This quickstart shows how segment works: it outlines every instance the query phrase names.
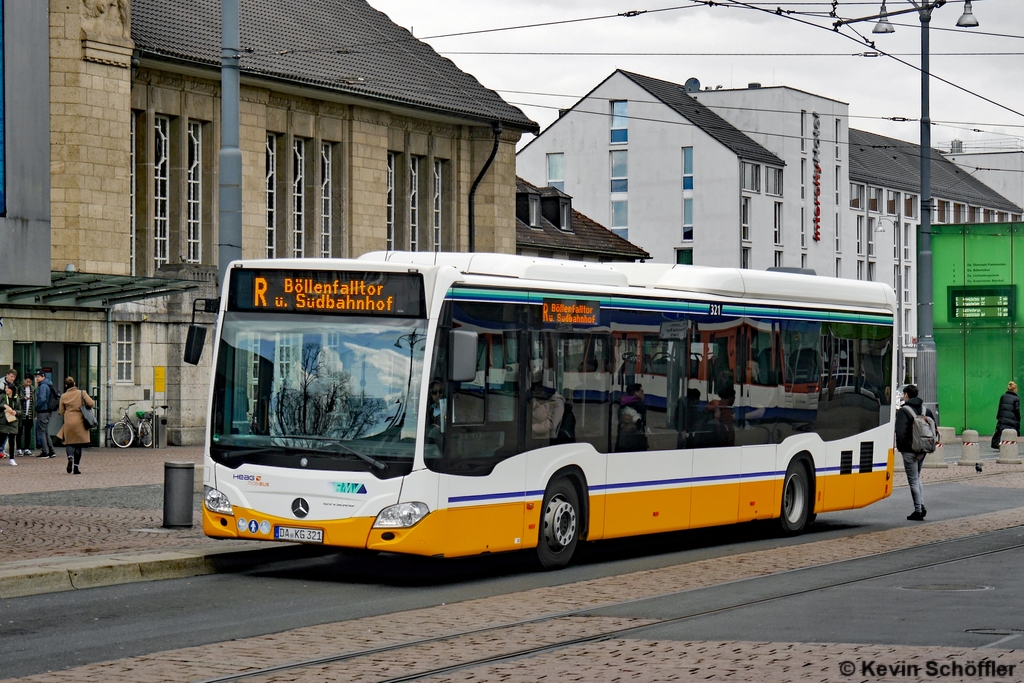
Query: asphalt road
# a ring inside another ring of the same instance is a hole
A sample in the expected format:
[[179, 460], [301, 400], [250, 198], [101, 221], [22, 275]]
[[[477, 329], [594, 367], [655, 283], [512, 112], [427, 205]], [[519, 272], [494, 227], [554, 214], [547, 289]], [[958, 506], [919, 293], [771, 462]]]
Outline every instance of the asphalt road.
[[[255, 566], [239, 573], [127, 585], [0, 600], [0, 678], [22, 676], [98, 661], [275, 632], [304, 626], [357, 618], [643, 570], [780, 546], [901, 527], [914, 534], [915, 525], [904, 520], [911, 508], [906, 488], [867, 509], [821, 516], [808, 533], [796, 538], [779, 538], [774, 524], [759, 523], [587, 545], [573, 565], [559, 572], [539, 572], [527, 553], [458, 560], [435, 560], [352, 552], [326, 552], [322, 555]], [[610, 613], [650, 617], [683, 616], [709, 610], [725, 610], [638, 633], [651, 638], [776, 640], [985, 646], [1005, 637], [967, 631], [1024, 628], [1013, 607], [1022, 604], [1024, 589], [1017, 577], [1024, 550], [1007, 548], [1024, 543], [1024, 530], [1013, 529], [968, 539], [770, 576], [606, 610]], [[937, 483], [926, 488], [930, 522], [1022, 506], [1024, 498], [1019, 490]], [[991, 552], [976, 558], [903, 572], [923, 562], [941, 562], [972, 552]], [[817, 590], [839, 577], [850, 580], [845, 586]], [[1014, 647], [1013, 639], [995, 647]], [[954, 583], [968, 589], [948, 590]], [[887, 577], [863, 580], [887, 572]]]

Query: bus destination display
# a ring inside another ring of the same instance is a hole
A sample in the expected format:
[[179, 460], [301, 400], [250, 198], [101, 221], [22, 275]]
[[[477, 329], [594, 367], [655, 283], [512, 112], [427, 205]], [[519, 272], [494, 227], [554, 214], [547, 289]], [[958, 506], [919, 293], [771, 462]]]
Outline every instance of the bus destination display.
[[548, 299], [544, 299], [542, 310], [542, 323], [577, 325], [597, 325], [600, 306], [598, 301], [583, 301]]
[[988, 319], [1009, 319], [1013, 316], [1014, 294], [1014, 286], [1002, 286], [1000, 287], [964, 287], [950, 288], [949, 293], [951, 319], [967, 320]]
[[401, 316], [425, 316], [422, 276], [418, 274], [396, 273], [367, 273], [336, 271], [320, 271], [256, 270], [243, 269], [233, 271], [228, 304], [229, 310], [250, 312], [259, 311], [346, 315]]

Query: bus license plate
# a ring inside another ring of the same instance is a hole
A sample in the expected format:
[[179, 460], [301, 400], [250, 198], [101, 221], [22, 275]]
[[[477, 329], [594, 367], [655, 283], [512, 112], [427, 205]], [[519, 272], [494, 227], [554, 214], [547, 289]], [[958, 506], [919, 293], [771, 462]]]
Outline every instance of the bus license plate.
[[295, 541], [309, 543], [323, 543], [323, 530], [319, 529], [284, 527], [277, 526], [275, 529], [275, 540]]

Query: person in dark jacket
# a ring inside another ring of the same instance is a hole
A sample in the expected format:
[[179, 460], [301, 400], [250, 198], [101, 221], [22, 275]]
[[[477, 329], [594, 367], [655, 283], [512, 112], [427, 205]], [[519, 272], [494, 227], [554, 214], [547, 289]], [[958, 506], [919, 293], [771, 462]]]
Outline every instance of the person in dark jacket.
[[37, 443], [41, 449], [40, 457], [54, 458], [56, 455], [49, 432], [49, 423], [52, 413], [49, 405], [50, 397], [55, 390], [52, 384], [46, 377], [44, 372], [40, 369], [36, 371], [37, 390], [35, 403], [37, 434]]
[[0, 396], [0, 406], [2, 414], [0, 418], [0, 452], [6, 450], [9, 465], [16, 466], [18, 424], [23, 416], [21, 402], [16, 392], [16, 388], [11, 383], [3, 382], [3, 392]]
[[914, 385], [907, 385], [904, 389], [904, 404], [897, 412], [895, 423], [896, 448], [902, 455], [915, 509], [913, 513], [907, 517], [908, 520], [920, 521], [925, 518], [927, 511], [923, 503], [923, 489], [921, 484], [920, 473], [927, 453], [915, 453], [912, 446], [913, 436], [913, 421], [918, 416], [924, 414], [934, 420], [934, 415], [929, 411], [925, 412], [923, 402], [918, 396], [918, 388]]
[[1010, 381], [1006, 391], [999, 400], [996, 419], [997, 423], [995, 432], [992, 438], [991, 445], [992, 449], [998, 449], [1003, 429], [1013, 429], [1019, 436], [1021, 423], [1020, 410], [1020, 399], [1018, 395], [1018, 386], [1014, 381]]

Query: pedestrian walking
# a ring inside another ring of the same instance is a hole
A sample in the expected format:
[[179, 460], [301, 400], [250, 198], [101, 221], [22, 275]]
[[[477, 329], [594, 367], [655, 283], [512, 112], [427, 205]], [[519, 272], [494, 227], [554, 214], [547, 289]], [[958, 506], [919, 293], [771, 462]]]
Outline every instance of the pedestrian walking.
[[93, 409], [95, 402], [88, 394], [76, 386], [76, 380], [70, 376], [65, 379], [65, 390], [59, 402], [59, 413], [64, 417], [64, 422], [58, 434], [58, 438], [64, 443], [68, 460], [67, 467], [67, 473], [76, 475], [81, 474], [80, 465], [82, 454], [82, 446], [90, 443], [90, 429], [86, 424], [81, 411], [83, 405]]
[[36, 418], [36, 431], [37, 443], [41, 449], [39, 457], [52, 458], [56, 456], [49, 430], [49, 423], [53, 412], [56, 408], [57, 401], [50, 401], [56, 397], [56, 390], [40, 368], [35, 373], [37, 385], [35, 404]]
[[19, 397], [21, 400], [24, 416], [20, 422], [19, 439], [20, 450], [19, 455], [28, 456], [32, 454], [32, 436], [35, 420], [35, 390], [31, 377], [25, 377], [22, 385], [19, 389]]
[[[923, 521], [927, 513], [923, 500], [923, 488], [921, 482], [921, 468], [928, 452], [926, 443], [920, 443], [927, 440], [926, 429], [931, 428], [931, 450], [934, 451], [937, 431], [935, 427], [934, 415], [930, 411], [925, 411], [922, 400], [918, 396], [918, 388], [914, 385], [907, 385], [904, 389], [904, 403], [896, 415], [895, 427], [896, 445], [902, 456], [914, 506], [914, 512], [906, 518], [913, 521]], [[926, 417], [926, 423], [917, 421], [920, 416]]]
[[1021, 418], [1020, 413], [1020, 399], [1018, 395], [1018, 387], [1015, 381], [1009, 381], [1007, 390], [1000, 398], [997, 410], [996, 421], [996, 429], [991, 441], [992, 449], [998, 449], [1001, 438], [1002, 431], [1006, 429], [1012, 429], [1020, 435]]
[[10, 465], [16, 466], [17, 444], [17, 437], [20, 421], [23, 416], [20, 399], [13, 384], [4, 382], [3, 394], [0, 398], [0, 404], [3, 414], [0, 418], [0, 451], [5, 451]]

